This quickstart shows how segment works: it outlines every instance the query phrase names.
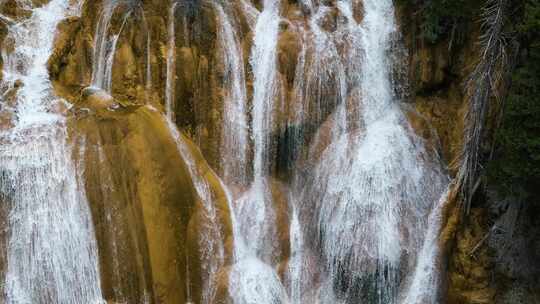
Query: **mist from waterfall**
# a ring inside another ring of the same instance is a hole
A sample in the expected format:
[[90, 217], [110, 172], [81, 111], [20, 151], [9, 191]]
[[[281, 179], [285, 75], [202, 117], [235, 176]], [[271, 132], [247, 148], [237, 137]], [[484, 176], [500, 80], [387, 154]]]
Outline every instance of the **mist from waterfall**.
[[63, 112], [67, 104], [53, 94], [46, 65], [51, 52], [57, 24], [64, 18], [77, 11], [78, 3], [71, 7], [69, 0], [53, 0], [43, 6], [33, 7], [31, 3], [17, 2], [32, 11], [30, 16], [16, 21], [9, 26], [8, 37], [15, 43], [12, 49], [3, 48], [4, 70], [2, 84], [3, 89], [16, 92], [12, 100], [3, 95], [0, 110], [12, 117], [11, 127], [0, 132], [0, 196], [1, 208], [7, 211], [7, 237], [6, 247], [7, 263], [4, 281], [0, 283], [2, 303], [25, 304], [29, 303], [42, 304], [57, 303], [61, 304], [102, 303], [96, 243], [88, 202], [71, 156], [71, 146], [66, 142], [67, 132]]

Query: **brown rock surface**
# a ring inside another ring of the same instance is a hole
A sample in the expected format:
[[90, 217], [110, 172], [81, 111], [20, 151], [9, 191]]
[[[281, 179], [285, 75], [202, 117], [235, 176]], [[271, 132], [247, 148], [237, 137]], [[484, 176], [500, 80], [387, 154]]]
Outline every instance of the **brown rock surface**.
[[[180, 156], [176, 144], [161, 114], [148, 107], [119, 105], [111, 108], [111, 104], [115, 104], [114, 99], [101, 91], [91, 93], [87, 90], [73, 111], [75, 115], [70, 120], [71, 139], [75, 147], [74, 155], [79, 164], [86, 164], [79, 169], [90, 203], [97, 235], [104, 295], [107, 300], [135, 303], [148, 296], [157, 303], [183, 303], [186, 297], [186, 250], [195, 246], [187, 241], [187, 227], [190, 217], [196, 212], [197, 200], [192, 179], [186, 166], [186, 161]], [[211, 187], [217, 194], [217, 198], [223, 197], [223, 190], [199, 154], [196, 159]], [[228, 208], [223, 203], [223, 199], [218, 199], [218, 208], [224, 223], [225, 231], [230, 231], [228, 220]], [[191, 269], [195, 278], [200, 269]]]

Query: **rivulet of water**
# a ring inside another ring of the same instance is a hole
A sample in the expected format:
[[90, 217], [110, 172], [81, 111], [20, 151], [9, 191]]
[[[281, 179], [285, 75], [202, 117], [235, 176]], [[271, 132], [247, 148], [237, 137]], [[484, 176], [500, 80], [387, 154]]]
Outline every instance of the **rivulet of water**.
[[120, 27], [117, 32], [111, 32], [112, 19], [116, 9], [120, 6], [125, 4], [125, 1], [119, 0], [112, 0], [108, 1], [104, 1], [102, 10], [99, 18], [94, 37], [94, 44], [93, 63], [92, 78], [91, 82], [92, 86], [102, 89], [109, 93], [112, 91], [112, 74], [114, 63], [114, 59], [119, 38], [132, 12], [131, 10], [127, 10], [123, 15]]
[[[213, 303], [217, 290], [217, 282], [218, 274], [225, 261], [224, 242], [222, 228], [215, 205], [216, 199], [213, 194], [211, 187], [200, 170], [200, 164], [197, 163], [189, 148], [172, 119], [171, 113], [165, 113], [164, 118], [165, 122], [169, 129], [171, 134], [175, 141], [180, 154], [185, 161], [198, 197], [203, 208], [201, 214], [205, 217], [199, 222], [201, 227], [198, 227], [198, 241], [200, 249], [200, 258], [202, 266], [200, 270], [202, 277], [202, 296], [201, 303]], [[193, 299], [188, 295], [188, 303], [191, 303]], [[188, 283], [188, 293], [189, 291], [189, 281]]]
[[165, 110], [167, 115], [170, 119], [174, 120], [175, 115], [174, 102], [175, 97], [176, 79], [176, 31], [175, 22], [176, 18], [175, 15], [178, 4], [178, 1], [172, 1], [169, 11], [168, 18], [168, 25], [167, 27], [168, 31], [167, 35], [168, 39], [167, 43], [166, 72], [166, 79], [165, 102]]
[[246, 82], [244, 68], [243, 51], [241, 47], [239, 38], [232, 23], [233, 22], [231, 8], [225, 5], [215, 3], [215, 8], [218, 20], [218, 43], [224, 68], [224, 83], [225, 91], [223, 103], [224, 105], [224, 120], [221, 141], [223, 149], [221, 153], [221, 171], [223, 178], [227, 184], [246, 185], [248, 180], [248, 152], [249, 146], [247, 112], [247, 103]]

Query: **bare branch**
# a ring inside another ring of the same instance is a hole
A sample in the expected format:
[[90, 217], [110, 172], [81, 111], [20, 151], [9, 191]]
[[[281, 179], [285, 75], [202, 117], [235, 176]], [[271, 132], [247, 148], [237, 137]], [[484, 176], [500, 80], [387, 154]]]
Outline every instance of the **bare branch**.
[[509, 9], [510, 0], [487, 0], [482, 13], [482, 33], [479, 39], [478, 44], [482, 50], [480, 59], [466, 84], [466, 90], [469, 106], [465, 118], [465, 125], [464, 144], [458, 162], [458, 171], [457, 178], [461, 196], [465, 205], [466, 215], [470, 212], [472, 198], [480, 182], [480, 148], [488, 115], [490, 111], [490, 102], [494, 97], [499, 103], [502, 98], [499, 92], [504, 90], [511, 65], [508, 56], [509, 44], [504, 30], [506, 21], [506, 15]]

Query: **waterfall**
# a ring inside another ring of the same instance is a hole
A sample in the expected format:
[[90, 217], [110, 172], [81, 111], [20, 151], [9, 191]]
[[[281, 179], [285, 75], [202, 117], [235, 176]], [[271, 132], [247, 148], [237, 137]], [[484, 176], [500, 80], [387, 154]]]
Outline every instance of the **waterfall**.
[[248, 147], [247, 102], [243, 54], [240, 43], [232, 23], [231, 9], [225, 1], [223, 4], [215, 3], [215, 8], [219, 22], [218, 27], [219, 43], [221, 56], [224, 63], [225, 86], [226, 92], [224, 98], [224, 121], [222, 135], [223, 150], [221, 154], [222, 167], [221, 174], [224, 182], [223, 187], [227, 193], [233, 231], [233, 257], [235, 261], [242, 257], [247, 256], [247, 248], [241, 235], [240, 229], [236, 215], [233, 195], [228, 191], [228, 186], [243, 185], [247, 184]]
[[290, 301], [294, 304], [299, 304], [303, 303], [304, 293], [307, 288], [305, 286], [310, 283], [309, 273], [306, 271], [306, 267], [310, 266], [305, 260], [304, 251], [306, 244], [304, 238], [304, 236], [300, 222], [298, 212], [293, 206], [290, 227], [290, 232], [291, 254], [288, 266], [288, 277]]
[[347, 101], [337, 107], [336, 112], [341, 118], [334, 121], [334, 130], [339, 130], [338, 125], [342, 119], [346, 120], [343, 132], [334, 132], [330, 145], [323, 150], [302, 196], [305, 213], [313, 213], [310, 222], [316, 229], [316, 249], [320, 251], [330, 288], [322, 291], [321, 298], [348, 303], [365, 302], [387, 304], [396, 302], [401, 283], [408, 279], [401, 276], [401, 269], [414, 266], [425, 237], [428, 225], [426, 219], [444, 190], [448, 180], [434, 151], [426, 151], [422, 139], [417, 136], [409, 125], [393, 93], [389, 54], [393, 51], [396, 28], [392, 0], [363, 0], [364, 17], [359, 24], [355, 18], [356, 2], [343, 0], [337, 2], [338, 9], [343, 18], [336, 35], [341, 39], [346, 53], [343, 57], [347, 71]]
[[[279, 84], [277, 78], [277, 44], [280, 18], [279, 13], [280, 1], [265, 0], [262, 13], [254, 12], [255, 9], [244, 1], [242, 3], [247, 12], [248, 23], [256, 18], [254, 30], [254, 44], [250, 58], [250, 62], [253, 72], [253, 88], [252, 117], [251, 126], [254, 145], [253, 180], [249, 189], [237, 200], [232, 208], [235, 218], [237, 244], [242, 244], [242, 251], [236, 250], [235, 262], [229, 274], [229, 292], [234, 304], [265, 303], [288, 303], [288, 296], [276, 272], [272, 267], [276, 254], [277, 231], [275, 225], [276, 216], [273, 205], [273, 199], [267, 179], [270, 173], [270, 131], [274, 125], [273, 116], [275, 99], [279, 92]], [[229, 43], [233, 42], [230, 34], [222, 33]], [[226, 52], [225, 56], [229, 56], [229, 60], [234, 61], [234, 57]], [[225, 176], [235, 172], [225, 172]]]
[[254, 32], [254, 44], [250, 59], [250, 63], [252, 67], [254, 76], [253, 93], [252, 125], [254, 141], [254, 159], [253, 163], [254, 179], [254, 184], [259, 186], [267, 176], [269, 172], [270, 157], [269, 152], [270, 131], [273, 126], [273, 120], [274, 102], [278, 93], [277, 68], [277, 45], [280, 19], [279, 12], [280, 5], [279, 1], [269, 0], [264, 0], [264, 9], [258, 17]]
[[274, 223], [275, 219], [271, 195], [267, 179], [269, 175], [270, 163], [270, 131], [273, 126], [273, 115], [275, 98], [278, 91], [278, 83], [276, 78], [277, 42], [279, 26], [279, 1], [267, 0], [264, 4], [264, 9], [258, 16], [254, 34], [254, 44], [250, 59], [250, 63], [252, 67], [254, 80], [253, 87], [252, 124], [252, 136], [254, 144], [253, 179], [251, 187], [238, 201], [235, 210], [242, 236], [252, 255], [257, 256], [267, 262], [271, 262], [274, 249], [272, 247], [276, 232]]
[[[117, 2], [110, 2], [105, 4], [99, 18], [94, 37], [94, 43], [93, 64], [91, 85], [107, 90], [105, 82], [105, 78], [110, 78], [106, 76], [107, 60], [110, 57], [114, 58], [114, 50], [112, 50], [107, 36], [116, 3]], [[113, 46], [117, 46], [115, 42]]]
[[151, 44], [152, 38], [151, 33], [147, 19], [144, 10], [141, 9], [141, 13], [145, 31], [146, 31], [146, 65], [146, 82], [145, 86], [147, 91], [148, 94], [152, 88], [152, 75], [151, 56], [152, 58]]
[[67, 133], [65, 120], [61, 111], [68, 106], [53, 94], [46, 65], [51, 52], [57, 24], [70, 12], [74, 10], [67, 0], [53, 0], [40, 7], [26, 7], [33, 11], [28, 19], [13, 23], [9, 28], [9, 35], [16, 45], [9, 51], [4, 49], [2, 53], [5, 64], [3, 86], [14, 89], [15, 82], [18, 89], [14, 105], [8, 107], [8, 100], [2, 100], [0, 111], [11, 112], [12, 127], [0, 132], [0, 207], [7, 209], [7, 261], [1, 303], [69, 304], [90, 303], [102, 303], [95, 235], [88, 204], [71, 156], [71, 147], [66, 141]]
[[[188, 303], [290, 304], [436, 304], [442, 301], [441, 251], [438, 244], [444, 207], [451, 193], [447, 172], [432, 144], [416, 133], [402, 109], [394, 59], [402, 54], [393, 0], [282, 1], [214, 0], [204, 2], [198, 15], [183, 14], [185, 46], [190, 48], [197, 67], [195, 84], [209, 89], [221, 99], [209, 117], [223, 117], [219, 150], [220, 181], [176, 125], [175, 110], [178, 97], [176, 93], [177, 53], [177, 15], [185, 4], [179, 0], [169, 0], [168, 12], [146, 15], [142, 7], [152, 7], [157, 1], [104, 0], [96, 22], [91, 85], [109, 93], [113, 90], [113, 68], [117, 46], [130, 43], [129, 62], [147, 62], [133, 93], [145, 86], [148, 92], [161, 81], [151, 63], [160, 53], [152, 48], [160, 46], [166, 62], [163, 123], [167, 127], [190, 176], [196, 198], [194, 204], [177, 209], [191, 217], [185, 233], [195, 233], [197, 253], [179, 247], [186, 255], [186, 285]], [[118, 182], [107, 149], [141, 142], [128, 126], [114, 135], [113, 147], [106, 146], [105, 138], [85, 148], [83, 136], [76, 152], [68, 142], [67, 103], [55, 96], [47, 69], [57, 24], [78, 9], [82, 1], [60, 0], [39, 1], [19, 0], [12, 2], [32, 13], [12, 19], [0, 15], [1, 22], [7, 24], [8, 46], [2, 48], [4, 71], [0, 89], [0, 219], [7, 232], [0, 231], [0, 275], [0, 302], [13, 304], [103, 304], [97, 244], [84, 182], [85, 170], [96, 166], [99, 186], [103, 221], [98, 231], [106, 232], [101, 258], [109, 277], [102, 279], [120, 303], [129, 297], [123, 288], [148, 288], [142, 302], [161, 301], [163, 280], [183, 278], [168, 252], [161, 257], [156, 237], [149, 248], [136, 245], [136, 260], [144, 260], [142, 277], [127, 278], [120, 256], [127, 251], [120, 239], [137, 235], [152, 236], [154, 214], [145, 214], [144, 221], [123, 221], [124, 215], [107, 208], [110, 203], [120, 210], [129, 199], [114, 204], [114, 191], [124, 191], [124, 182]], [[122, 33], [130, 23], [136, 4], [141, 8], [141, 27], [147, 35], [126, 40]], [[115, 115], [131, 125], [142, 102], [118, 105]], [[224, 203], [229, 205], [233, 236], [233, 257], [229, 257], [227, 221], [223, 221]], [[275, 155], [276, 147], [294, 140], [295, 155]], [[147, 179], [169, 172], [151, 172], [135, 185], [146, 192]], [[273, 170], [281, 156], [292, 159], [290, 168]], [[97, 163], [85, 163], [85, 149], [95, 149]], [[143, 175], [155, 167], [141, 167], [130, 172]], [[166, 38], [150, 34], [162, 25]], [[200, 35], [205, 26], [215, 24], [209, 35]], [[73, 153], [80, 153], [81, 164], [73, 161]], [[129, 91], [131, 83], [114, 88]], [[153, 208], [143, 205], [145, 212], [156, 213]], [[190, 287], [200, 281], [192, 297]], [[207, 41], [215, 50], [202, 49]], [[171, 263], [171, 273], [161, 268]], [[208, 70], [218, 75], [201, 75]], [[192, 240], [191, 235], [177, 239]]]
[[124, 14], [121, 23], [120, 28], [117, 33], [110, 34], [111, 24], [115, 9], [124, 2], [113, 0], [102, 4], [104, 5], [99, 18], [94, 37], [94, 44], [93, 63], [92, 78], [91, 82], [92, 86], [102, 89], [110, 93], [112, 90], [112, 73], [118, 40], [131, 14], [131, 10]]
[[225, 69], [224, 73], [225, 85], [225, 94], [223, 102], [224, 106], [224, 119], [221, 142], [223, 149], [221, 153], [222, 166], [222, 175], [225, 182], [229, 184], [234, 184], [245, 185], [247, 181], [248, 141], [248, 127], [246, 111], [247, 105], [243, 53], [239, 40], [231, 22], [231, 18], [225, 12], [224, 7], [216, 3], [215, 8], [218, 19], [218, 34], [220, 51]]
[[175, 16], [176, 8], [179, 2], [173, 1], [169, 11], [168, 20], [168, 37], [166, 65], [166, 80], [165, 103], [165, 110], [169, 119], [174, 120], [175, 113], [174, 104], [176, 81], [176, 43]]
[[439, 236], [441, 228], [441, 212], [449, 197], [451, 189], [451, 183], [447, 189], [443, 194], [438, 202], [434, 207], [428, 218], [428, 226], [424, 242], [419, 253], [417, 264], [411, 277], [409, 285], [405, 290], [400, 300], [401, 304], [437, 304], [441, 302], [440, 284], [442, 283], [442, 278], [439, 272], [441, 255], [439, 244]]

